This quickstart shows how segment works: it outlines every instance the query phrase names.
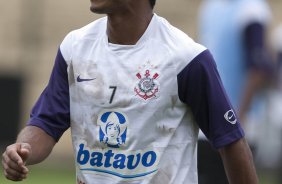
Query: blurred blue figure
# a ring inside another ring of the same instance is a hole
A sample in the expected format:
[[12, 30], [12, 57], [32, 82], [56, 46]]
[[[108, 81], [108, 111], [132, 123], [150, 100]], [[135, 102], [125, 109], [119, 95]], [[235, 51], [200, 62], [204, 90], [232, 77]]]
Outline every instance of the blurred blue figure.
[[[266, 34], [268, 26], [271, 20], [271, 11], [266, 1], [262, 0], [203, 0], [199, 12], [199, 42], [208, 48], [213, 54], [224, 86], [232, 104], [235, 108], [244, 128], [246, 129], [246, 135], [249, 140], [251, 146], [255, 144], [256, 138], [251, 130], [258, 131], [251, 126], [257, 126], [257, 123], [264, 121], [265, 102], [262, 97], [265, 94], [263, 90], [273, 68], [270, 56], [268, 53], [266, 41]], [[208, 183], [223, 184], [228, 183], [224, 173], [224, 170], [218, 155], [210, 147], [206, 140], [199, 139], [199, 155], [198, 159], [199, 165], [199, 184], [204, 184]], [[207, 173], [207, 169], [215, 171], [214, 173]], [[243, 123], [245, 122], [256, 122], [255, 123]]]
[[279, 90], [282, 90], [282, 23], [276, 27], [274, 31], [273, 38], [274, 48], [276, 57], [277, 65], [277, 83], [276, 83]]
[[[277, 52], [278, 70], [278, 83], [277, 81], [278, 87], [278, 92], [280, 95], [280, 102], [282, 102], [282, 65], [282, 22], [279, 27], [276, 30], [276, 34], [275, 36], [277, 45], [276, 46]], [[278, 114], [280, 114], [279, 122], [280, 132], [280, 153], [279, 151], [280, 155], [279, 169], [279, 173], [280, 173], [282, 173], [282, 154], [281, 156], [282, 150], [282, 129], [282, 103], [280, 103]], [[279, 177], [279, 182], [282, 183], [282, 175], [280, 174]]]
[[[269, 125], [264, 129], [268, 130], [266, 134], [271, 135], [270, 143], [267, 144], [267, 147], [264, 155], [266, 155], [269, 157], [264, 158], [263, 163], [266, 167], [274, 169], [278, 169], [278, 179], [279, 179], [278, 183], [282, 183], [282, 174], [281, 176], [282, 170], [282, 23], [276, 27], [272, 35], [273, 41], [276, 68], [276, 76], [275, 80], [274, 85], [269, 96], [268, 112], [269, 116], [268, 115]], [[266, 144], [266, 141], [261, 143]], [[266, 150], [269, 150], [268, 153]]]

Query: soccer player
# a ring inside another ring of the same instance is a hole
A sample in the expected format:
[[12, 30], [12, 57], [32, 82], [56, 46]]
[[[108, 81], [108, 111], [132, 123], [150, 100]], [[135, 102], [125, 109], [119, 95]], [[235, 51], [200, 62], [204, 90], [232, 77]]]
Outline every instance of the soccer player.
[[[250, 150], [244, 138], [244, 134], [223, 88], [211, 53], [204, 47], [196, 43], [184, 33], [174, 27], [163, 18], [153, 13], [155, 0], [91, 0], [91, 12], [105, 14], [106, 17], [99, 19], [80, 29], [70, 32], [60, 45], [49, 83], [36, 103], [31, 113], [31, 117], [27, 125], [20, 133], [15, 144], [9, 145], [3, 155], [3, 162], [5, 177], [11, 180], [18, 181], [27, 177], [28, 171], [27, 165], [39, 163], [47, 157], [65, 130], [70, 127], [72, 131], [72, 139], [76, 160], [76, 175], [78, 183], [97, 184], [115, 184], [120, 183], [137, 184], [197, 184], [197, 139], [199, 126], [207, 136], [215, 148], [219, 150], [226, 167], [230, 182], [236, 184], [257, 184], [258, 182]], [[109, 133], [109, 124], [116, 125], [117, 129], [116, 133]], [[106, 140], [118, 140], [113, 137], [118, 137], [119, 142]]]

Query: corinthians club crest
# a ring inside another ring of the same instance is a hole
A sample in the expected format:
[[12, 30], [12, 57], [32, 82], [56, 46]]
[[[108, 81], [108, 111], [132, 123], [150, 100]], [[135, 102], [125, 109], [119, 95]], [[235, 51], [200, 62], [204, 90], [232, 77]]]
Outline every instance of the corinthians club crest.
[[137, 73], [136, 75], [139, 80], [138, 84], [135, 86], [134, 90], [136, 94], [137, 95], [143, 99], [146, 100], [154, 98], [156, 98], [159, 91], [159, 84], [157, 80], [156, 80], [159, 76], [159, 74], [157, 73], [151, 73], [151, 71], [150, 70], [146, 70], [145, 73]]

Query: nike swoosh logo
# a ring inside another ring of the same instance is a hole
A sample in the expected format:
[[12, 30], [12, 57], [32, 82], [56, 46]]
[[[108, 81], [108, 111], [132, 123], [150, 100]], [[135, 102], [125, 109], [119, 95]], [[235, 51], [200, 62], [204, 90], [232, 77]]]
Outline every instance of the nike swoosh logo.
[[236, 125], [237, 120], [236, 116], [233, 110], [232, 109], [228, 111], [224, 114], [224, 118], [230, 123], [234, 125], [235, 123]]
[[230, 121], [234, 116], [234, 114], [233, 114], [229, 117], [228, 118]]
[[97, 78], [85, 79], [80, 78], [80, 74], [77, 78], [77, 82], [82, 82], [95, 80]]

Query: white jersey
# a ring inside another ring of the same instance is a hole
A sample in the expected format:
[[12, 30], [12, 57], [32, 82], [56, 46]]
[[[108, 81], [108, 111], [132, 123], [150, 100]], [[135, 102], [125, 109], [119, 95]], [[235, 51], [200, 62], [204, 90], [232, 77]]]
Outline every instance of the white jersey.
[[[71, 127], [73, 145], [76, 158], [77, 183], [99, 184], [197, 184], [197, 149], [198, 126], [202, 127], [214, 146], [221, 147], [242, 137], [243, 133], [221, 85], [220, 81], [215, 68], [211, 67], [208, 79], [194, 78], [189, 75], [197, 75], [200, 71], [189, 72], [194, 65], [197, 69], [197, 64], [192, 65], [192, 61], [197, 62], [209, 63], [212, 58], [204, 47], [196, 43], [185, 34], [171, 25], [164, 18], [154, 15], [146, 31], [135, 45], [118, 45], [109, 43], [106, 31], [107, 17], [102, 18], [82, 28], [69, 33], [62, 43], [56, 61], [64, 60], [65, 64], [59, 64], [66, 68], [67, 73], [56, 74], [60, 67], [55, 64], [55, 68], [46, 91], [52, 86], [58, 86], [58, 94], [53, 96], [69, 96], [69, 105], [67, 100], [62, 100], [70, 110], [57, 110], [62, 114], [69, 114], [69, 125], [48, 125], [35, 121], [40, 119], [38, 104], [46, 106], [43, 102], [47, 95], [43, 93], [41, 98], [35, 107], [29, 124], [41, 127], [57, 140], [65, 128]], [[61, 87], [60, 75], [67, 76], [68, 90], [60, 93], [66, 87]], [[218, 92], [202, 88], [202, 81], [211, 80], [216, 82], [206, 88], [214, 88]], [[214, 104], [215, 108], [207, 113], [206, 97], [208, 103]], [[195, 93], [194, 98], [188, 97], [185, 93], [191, 95]], [[204, 97], [201, 92], [211, 93]], [[211, 127], [211, 122], [220, 123]], [[210, 117], [202, 112], [210, 114], [216, 113]], [[206, 101], [201, 104], [199, 99]], [[212, 98], [218, 102], [212, 102]], [[193, 108], [195, 116], [192, 116]], [[195, 120], [202, 122], [197, 124]], [[220, 96], [221, 100], [216, 95]]]

